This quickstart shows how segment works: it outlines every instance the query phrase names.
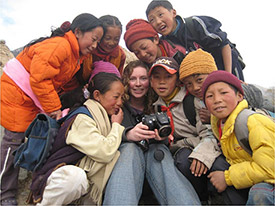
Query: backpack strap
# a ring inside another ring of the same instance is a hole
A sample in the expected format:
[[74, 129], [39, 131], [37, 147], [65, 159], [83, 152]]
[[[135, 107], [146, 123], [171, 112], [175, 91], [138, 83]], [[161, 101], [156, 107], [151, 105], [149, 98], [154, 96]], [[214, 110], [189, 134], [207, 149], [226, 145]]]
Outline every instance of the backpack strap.
[[245, 151], [251, 155], [252, 155], [252, 151], [250, 146], [249, 143], [249, 133], [247, 124], [248, 118], [251, 115], [257, 113], [249, 109], [245, 109], [240, 112], [235, 120], [234, 129], [235, 134], [238, 141], [240, 145]]
[[195, 29], [193, 21], [193, 16], [188, 17], [184, 18], [186, 27], [191, 33], [193, 37], [196, 37], [194, 38], [198, 39], [197, 36], [198, 38], [198, 34]]
[[79, 107], [76, 109], [68, 113], [67, 115], [57, 121], [59, 122], [57, 123], [61, 124], [66, 120], [72, 117], [72, 116], [82, 113], [80, 114], [85, 114], [92, 118], [93, 120], [93, 117], [89, 111], [86, 106], [83, 106]]
[[196, 127], [196, 114], [194, 102], [194, 96], [189, 94], [187, 94], [184, 99], [183, 102], [183, 110], [185, 114], [186, 117], [192, 126]]

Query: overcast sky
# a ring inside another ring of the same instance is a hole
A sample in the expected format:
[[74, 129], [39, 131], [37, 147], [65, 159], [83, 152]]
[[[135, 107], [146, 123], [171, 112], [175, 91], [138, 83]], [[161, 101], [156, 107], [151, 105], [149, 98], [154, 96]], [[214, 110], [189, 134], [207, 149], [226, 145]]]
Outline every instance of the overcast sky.
[[[222, 30], [226, 31], [230, 40], [237, 44], [237, 48], [241, 53], [247, 66], [244, 70], [245, 82], [255, 84], [265, 87], [275, 86], [275, 56], [274, 47], [275, 27], [274, 0], [170, 0], [179, 15], [183, 17], [187, 17], [193, 15], [206, 15], [211, 16], [219, 20], [222, 24]], [[108, 14], [117, 16], [123, 24], [123, 35], [127, 24], [131, 19], [142, 18], [146, 19], [145, 11], [151, 0], [53, 0], [0, 0], [0, 39], [4, 39], [8, 47], [12, 50], [23, 46], [33, 39], [50, 35], [51, 27], [57, 27], [67, 20], [72, 21], [78, 14], [86, 12], [90, 13], [98, 17]], [[120, 41], [121, 46], [125, 47], [123, 36]]]

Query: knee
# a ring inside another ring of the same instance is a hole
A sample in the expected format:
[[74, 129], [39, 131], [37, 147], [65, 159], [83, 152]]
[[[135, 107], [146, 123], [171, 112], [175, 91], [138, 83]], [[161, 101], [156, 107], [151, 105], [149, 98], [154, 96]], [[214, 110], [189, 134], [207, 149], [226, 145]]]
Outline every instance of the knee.
[[71, 165], [66, 165], [59, 168], [52, 173], [49, 179], [50, 183], [56, 185], [58, 185], [63, 188], [63, 191], [67, 191], [68, 193], [76, 189], [83, 191], [87, 191], [89, 185], [86, 174], [84, 170], [78, 167]]
[[274, 205], [275, 195], [275, 193], [274, 186], [270, 184], [266, 183], [260, 183], [255, 185], [250, 189], [248, 198], [247, 205]]
[[184, 148], [182, 149], [178, 152], [176, 153], [175, 158], [175, 164], [178, 169], [184, 174], [186, 174], [190, 173], [190, 166], [191, 164], [188, 158], [192, 151], [191, 150], [187, 148]]

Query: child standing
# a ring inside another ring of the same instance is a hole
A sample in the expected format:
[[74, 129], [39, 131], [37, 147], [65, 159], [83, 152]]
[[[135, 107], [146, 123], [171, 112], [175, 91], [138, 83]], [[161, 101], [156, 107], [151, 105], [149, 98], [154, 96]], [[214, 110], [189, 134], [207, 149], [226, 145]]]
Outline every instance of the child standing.
[[160, 40], [158, 34], [152, 26], [146, 21], [142, 19], [132, 19], [126, 26], [126, 31], [124, 35], [124, 39], [127, 47], [130, 51], [134, 52], [138, 59], [150, 66], [156, 59], [162, 56], [167, 56], [171, 57], [175, 55], [179, 51], [183, 55], [185, 55], [186, 51], [184, 47], [174, 44], [170, 41]]
[[166, 0], [153, 0], [148, 6], [146, 11], [146, 15], [150, 24], [154, 27], [156, 31], [162, 35], [162, 39], [169, 40], [177, 44], [184, 46], [188, 52], [201, 48], [211, 53], [215, 60], [219, 70], [224, 70], [234, 74], [241, 80], [245, 81], [244, 80], [242, 69], [243, 68], [238, 60], [239, 55], [233, 44], [229, 40], [226, 33], [220, 29], [221, 23], [217, 20], [211, 17], [205, 16], [192, 16], [190, 23], [186, 21], [176, 14], [176, 10], [175, 10], [170, 2]]
[[[157, 101], [153, 104], [156, 110], [159, 108], [170, 116], [171, 124], [173, 135], [173, 140], [170, 144], [170, 150], [174, 155], [175, 159], [175, 163], [179, 169], [184, 174], [190, 173], [188, 177], [194, 186], [201, 200], [207, 200], [207, 194], [205, 191], [206, 182], [207, 180], [205, 176], [208, 169], [210, 169], [216, 157], [220, 155], [220, 151], [216, 143], [216, 141], [211, 131], [210, 125], [203, 124], [199, 116], [198, 112], [203, 106], [199, 98], [193, 98], [193, 106], [191, 105], [196, 112], [195, 117], [195, 123], [193, 124], [187, 119], [187, 110], [185, 110], [183, 105], [186, 98], [190, 98], [186, 91], [185, 87], [180, 87], [179, 75], [179, 66], [173, 58], [169, 57], [161, 57], [155, 61], [149, 72], [151, 80], [151, 85], [152, 87], [159, 97]], [[209, 70], [215, 70], [216, 68], [214, 62], [209, 63]], [[201, 182], [196, 180], [203, 175]], [[193, 108], [188, 107], [188, 111]], [[202, 181], [204, 184], [200, 185]], [[189, 162], [191, 159], [192, 163]]]
[[244, 93], [240, 81], [233, 75], [227, 72], [221, 71], [215, 71], [210, 74], [204, 82], [202, 91], [204, 100], [207, 107], [213, 116], [211, 116], [211, 124], [213, 132], [220, 142], [221, 148], [227, 162], [227, 168], [221, 171], [211, 172], [208, 176], [211, 182], [219, 192], [227, 193], [231, 204], [264, 205], [274, 205], [275, 190], [274, 185], [275, 181], [274, 162], [275, 129], [274, 122], [264, 115], [258, 114], [253, 114], [248, 117], [247, 124], [249, 137], [248, 138], [250, 147], [252, 151], [252, 155], [248, 154], [239, 144], [234, 130], [234, 126], [236, 119], [240, 112], [248, 107], [247, 101], [243, 99]]
[[82, 75], [77, 75], [83, 78], [79, 81], [83, 81], [82, 85], [86, 84], [89, 78], [92, 71], [92, 65], [94, 62], [102, 60], [114, 64], [120, 73], [121, 74], [122, 74], [126, 57], [126, 56], [121, 46], [119, 46], [119, 43], [122, 31], [122, 25], [118, 18], [114, 16], [110, 15], [105, 15], [99, 18], [103, 25], [103, 26], [105, 33], [97, 47], [92, 53], [92, 55], [83, 62]]
[[9, 61], [5, 67], [5, 71], [1, 77], [1, 124], [5, 129], [5, 133], [2, 140], [1, 145], [1, 205], [16, 205], [17, 203], [15, 198], [17, 190], [17, 183], [19, 168], [14, 168], [13, 163], [13, 152], [25, 139], [24, 133], [28, 126], [38, 113], [42, 110], [53, 118], [57, 119], [61, 117], [61, 104], [58, 94], [73, 77], [79, 69], [82, 62], [96, 47], [103, 35], [103, 30], [101, 22], [91, 14], [84, 13], [79, 15], [73, 20], [72, 24], [67, 26], [63, 24], [62, 27], [53, 31], [51, 37], [43, 37], [27, 45], [24, 49], [16, 58]]

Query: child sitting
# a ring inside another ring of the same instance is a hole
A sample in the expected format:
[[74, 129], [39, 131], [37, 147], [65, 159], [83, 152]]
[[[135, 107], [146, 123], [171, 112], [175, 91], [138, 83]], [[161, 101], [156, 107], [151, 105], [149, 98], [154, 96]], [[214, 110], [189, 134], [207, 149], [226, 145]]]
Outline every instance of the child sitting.
[[182, 57], [182, 59], [186, 52], [184, 47], [174, 44], [170, 41], [160, 40], [158, 34], [150, 24], [146, 21], [142, 19], [134, 19], [129, 22], [126, 26], [126, 31], [124, 35], [124, 39], [127, 47], [130, 51], [134, 52], [138, 59], [150, 66], [156, 59], [162, 56], [167, 56], [172, 57], [178, 52]]
[[203, 85], [202, 91], [204, 100], [207, 107], [211, 113], [211, 124], [213, 132], [220, 142], [221, 148], [227, 162], [227, 168], [221, 171], [211, 172], [208, 176], [211, 182], [219, 192], [227, 193], [229, 200], [228, 204], [267, 205], [274, 205], [274, 200], [275, 194], [274, 185], [275, 181], [274, 162], [275, 129], [274, 122], [264, 115], [258, 114], [253, 114], [248, 117], [247, 124], [249, 136], [249, 144], [252, 151], [252, 155], [248, 154], [240, 145], [236, 137], [234, 126], [236, 119], [240, 112], [248, 107], [247, 101], [243, 99], [244, 93], [240, 81], [233, 75], [224, 71], [213, 71], [206, 79]]
[[59, 130], [49, 157], [45, 163], [40, 169], [33, 173], [32, 183], [30, 188], [32, 193], [31, 197], [34, 203], [38, 205], [66, 205], [79, 198], [85, 195], [88, 202], [100, 205], [102, 200], [103, 191], [114, 166], [119, 156], [118, 148], [120, 144], [124, 127], [119, 124], [123, 121], [122, 100], [122, 96], [124, 92], [124, 88], [120, 78], [112, 73], [100, 72], [93, 77], [89, 84], [88, 89], [90, 93], [90, 98], [84, 104], [92, 116], [92, 118], [85, 114], [78, 114], [70, 118], [64, 122]]
[[[211, 54], [200, 49], [197, 50], [190, 52], [183, 60], [180, 66], [179, 77], [181, 81], [184, 85], [188, 92], [195, 97], [195, 101], [201, 104], [201, 108], [197, 112], [199, 113], [200, 119], [206, 127], [210, 128], [210, 112], [206, 109], [204, 104], [201, 90], [203, 82], [210, 73], [217, 70], [217, 68], [214, 59]], [[207, 198], [206, 185], [208, 172], [211, 171], [213, 161], [206, 167], [203, 163], [199, 168], [198, 159], [193, 159], [190, 163], [188, 156], [184, 157], [178, 155], [176, 156], [181, 158], [176, 158], [176, 164], [178, 168], [189, 180], [193, 185], [200, 197], [205, 196], [205, 200]], [[185, 148], [181, 151], [189, 151], [190, 154], [192, 150]], [[209, 171], [203, 175], [202, 173], [203, 170]], [[196, 168], [200, 171], [199, 173], [195, 172]], [[218, 147], [216, 141], [212, 142]], [[190, 110], [193, 108], [189, 108]]]
[[[201, 200], [207, 200], [207, 193], [205, 193], [207, 179], [205, 175], [208, 169], [210, 169], [216, 157], [220, 155], [220, 151], [216, 143], [216, 141], [211, 131], [210, 125], [203, 124], [199, 116], [198, 112], [203, 106], [199, 98], [195, 98], [192, 100], [194, 109], [196, 111], [195, 124], [192, 125], [188, 119], [186, 113], [188, 111], [183, 109], [183, 106], [185, 99], [190, 98], [186, 91], [185, 87], [179, 87], [180, 83], [178, 75], [179, 66], [173, 58], [169, 57], [161, 57], [155, 61], [149, 72], [151, 80], [151, 85], [152, 87], [159, 97], [157, 101], [153, 104], [157, 112], [160, 107], [162, 111], [166, 111], [171, 121], [172, 133], [170, 146], [170, 150], [174, 155], [175, 159], [175, 163], [179, 170], [184, 174], [191, 173], [187, 177], [191, 182], [195, 188]], [[214, 62], [211, 62], [210, 67], [211, 71], [216, 69]], [[192, 181], [190, 180], [197, 179], [201, 176], [205, 176], [199, 179], [203, 181]], [[205, 183], [202, 186], [201, 182]], [[188, 110], [193, 109], [189, 107]]]

